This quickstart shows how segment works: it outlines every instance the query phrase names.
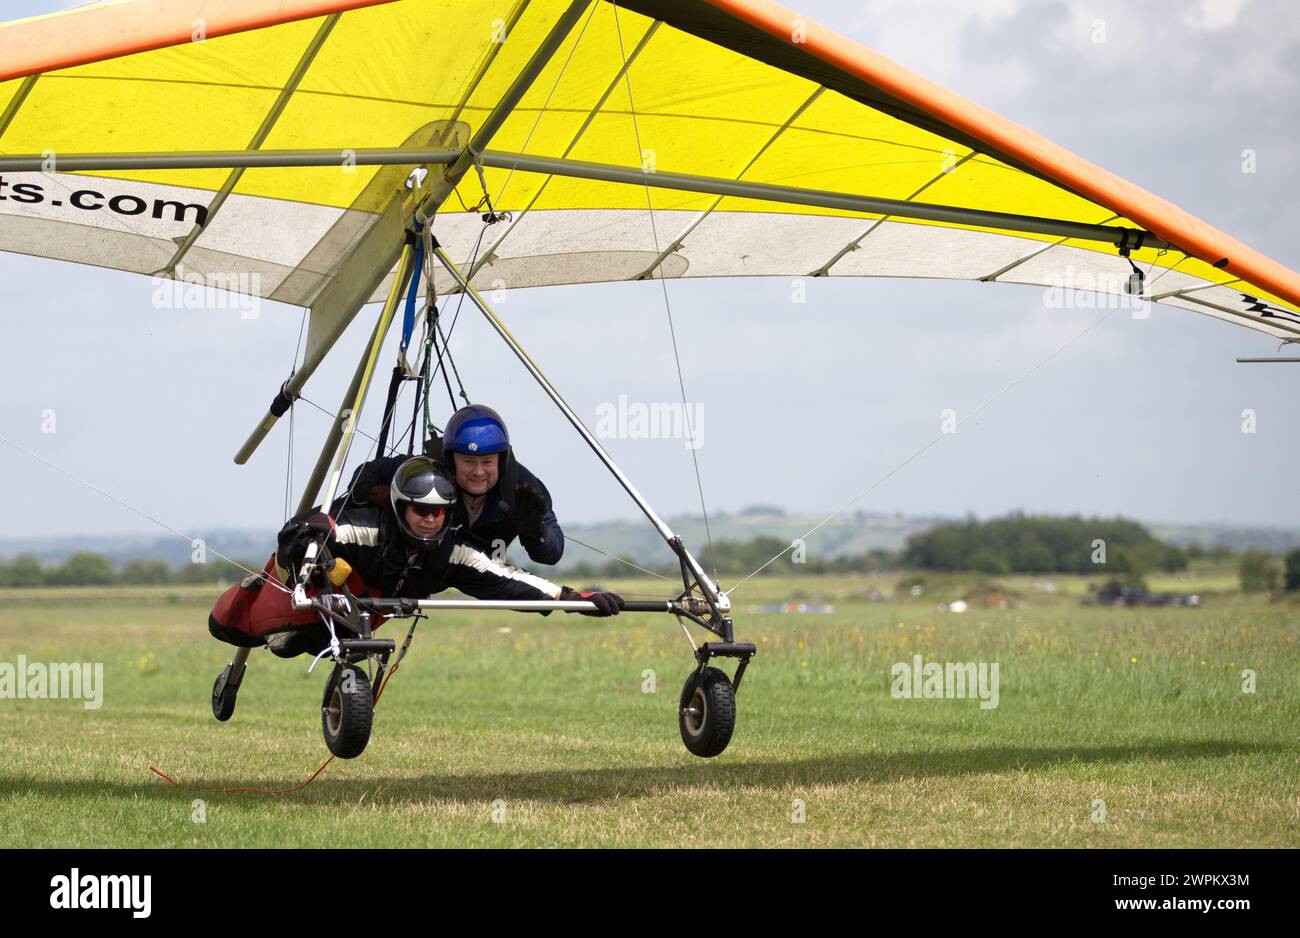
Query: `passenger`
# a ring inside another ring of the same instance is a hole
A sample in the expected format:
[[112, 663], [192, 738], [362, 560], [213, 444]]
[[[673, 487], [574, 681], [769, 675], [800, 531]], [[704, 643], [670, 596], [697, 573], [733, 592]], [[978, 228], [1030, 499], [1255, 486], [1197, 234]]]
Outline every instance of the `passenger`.
[[[290, 520], [280, 532], [275, 565], [282, 581], [292, 585], [311, 542], [324, 542], [314, 585], [321, 585], [333, 561], [342, 559], [350, 567], [353, 585], [364, 586], [364, 595], [420, 599], [453, 587], [477, 599], [512, 600], [587, 600], [597, 608], [582, 615], [616, 616], [625, 603], [616, 593], [580, 592], [497, 561], [468, 544], [450, 518], [458, 492], [445, 471], [429, 457], [421, 456], [403, 460], [390, 485], [390, 505], [383, 509], [375, 507], [346, 508], [334, 519], [314, 509]], [[328, 631], [318, 622], [291, 628], [287, 622], [281, 627], [258, 626], [257, 635], [281, 658], [319, 650], [328, 643]], [[212, 634], [230, 642], [228, 627]], [[274, 595], [271, 602], [281, 604], [287, 601]], [[234, 623], [237, 632], [248, 631]]]
[[[508, 547], [517, 537], [532, 561], [553, 566], [562, 559], [565, 539], [553, 510], [549, 492], [538, 478], [515, 459], [504, 420], [493, 410], [483, 405], [472, 405], [459, 409], [448, 422], [441, 443], [433, 438], [426, 447], [430, 456], [440, 461], [456, 484], [460, 500], [451, 524], [460, 524], [463, 541], [496, 560], [503, 560]], [[386, 457], [367, 463], [355, 472], [349, 497], [336, 503], [336, 508], [386, 504], [388, 487], [403, 457]]]

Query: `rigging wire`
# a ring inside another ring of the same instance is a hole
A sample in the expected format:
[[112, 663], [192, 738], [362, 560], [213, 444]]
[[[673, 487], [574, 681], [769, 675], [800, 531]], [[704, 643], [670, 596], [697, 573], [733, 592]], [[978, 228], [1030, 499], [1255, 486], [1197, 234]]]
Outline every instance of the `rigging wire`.
[[625, 558], [610, 554], [569, 534], [565, 534], [565, 540], [570, 541], [611, 559], [662, 580], [673, 582], [672, 578], [663, 575], [657, 572], [641, 566]]
[[[450, 339], [456, 327], [465, 297], [465, 291], [461, 290], [451, 323], [444, 335], [440, 315], [434, 317], [434, 325], [441, 342], [436, 366], [429, 377], [430, 384], [441, 370], [450, 397], [452, 410], [458, 409], [447, 378], [447, 369], [444, 365], [444, 351], [446, 362], [455, 376], [461, 399], [466, 405], [471, 402], [450, 351]], [[519, 151], [526, 152], [533, 137], [594, 16], [597, 6], [593, 3], [576, 38], [570, 48], [542, 105], [539, 110]], [[500, 221], [510, 221], [510, 214], [496, 212], [487, 189], [486, 181], [481, 164], [475, 163], [483, 198], [471, 209], [457, 191], [457, 197], [464, 211], [476, 211], [485, 203], [490, 210], [479, 233], [467, 269], [472, 271], [476, 268], [483, 238], [488, 228]], [[669, 579], [657, 573], [584, 543], [576, 538], [568, 537], [572, 541], [610, 558], [661, 579]], [[496, 203], [500, 205], [516, 170], [511, 166], [498, 192]], [[426, 432], [433, 426], [428, 410], [428, 397], [426, 388], [425, 407]], [[428, 295], [433, 296], [433, 270], [430, 262], [428, 277]], [[431, 250], [426, 250], [426, 258], [432, 254]], [[688, 431], [693, 435], [688, 422]], [[426, 237], [430, 236], [426, 227]]]
[[[338, 463], [339, 469], [339, 478], [342, 479], [342, 470], [346, 467], [347, 463], [360, 419], [359, 414], [353, 416], [353, 431], [343, 443], [341, 458]], [[369, 459], [370, 455], [374, 453], [379, 441], [374, 439], [374, 443], [367, 451], [367, 462]], [[355, 404], [359, 411], [364, 401], [364, 395], [361, 400]], [[418, 271], [413, 270], [409, 271], [412, 278], [418, 276]], [[324, 510], [328, 512], [330, 506], [323, 506]], [[411, 256], [414, 256], [414, 252], [411, 252]], [[384, 315], [381, 311], [381, 317]]]
[[[119, 504], [138, 515], [192, 543], [198, 540], [139, 509], [101, 488], [87, 481], [40, 455], [0, 435], [0, 441], [26, 454], [84, 486]], [[213, 554], [234, 566], [250, 574], [261, 577], [262, 571], [253, 570], [212, 548], [203, 543], [205, 551]], [[286, 593], [292, 592], [273, 578], [268, 579], [264, 578], [264, 582]]]
[[1160, 257], [1169, 252], [1169, 249], [1161, 249], [1153, 260], [1147, 270], [1146, 279], [1147, 292], [1150, 292], [1150, 286], [1164, 276], [1172, 272], [1185, 261], [1189, 259], [1189, 255], [1181, 251], [1182, 257], [1170, 266], [1162, 267], [1162, 273], [1153, 278], [1150, 277], [1151, 272], [1157, 264]]
[[[840, 515], [865, 496], [952, 433], [944, 432], [911, 455], [831, 514], [815, 525], [735, 585], [724, 592], [729, 596], [737, 589], [794, 548], [794, 542], [803, 540]], [[958, 427], [1009, 391], [1034, 372], [1109, 318], [1115, 312], [1113, 308], [1020, 375], [957, 422]]]
[[[444, 357], [456, 375], [461, 397], [466, 404], [470, 404], [470, 399], [466, 392], [451, 354], [449, 344], [459, 318], [465, 297], [465, 291], [460, 291], [451, 323], [445, 335], [441, 331], [441, 313], [435, 317], [435, 327], [438, 335], [442, 337], [442, 344], [439, 349], [437, 363], [428, 378], [424, 407], [425, 432], [427, 436], [431, 428], [441, 433], [433, 422], [429, 412], [428, 391], [437, 375], [441, 370], [447, 387], [452, 413], [459, 409], [449, 383], [444, 365]], [[484, 236], [489, 226], [496, 222], [485, 222], [478, 235], [471, 256], [471, 268], [477, 260]], [[431, 267], [428, 276], [430, 295], [432, 295], [433, 273]]]
[[[417, 418], [413, 411], [411, 419], [400, 433], [395, 433], [390, 441], [386, 443], [385, 452], [377, 452], [379, 442], [377, 438], [363, 431], [358, 424], [353, 431], [371, 441], [362, 463], [370, 462], [374, 457], [383, 458], [400, 452], [400, 441], [413, 434]], [[426, 320], [426, 341], [420, 343], [421, 349], [417, 362], [417, 372], [422, 372], [427, 365], [428, 333]], [[333, 419], [337, 420], [337, 414], [329, 411], [304, 397], [299, 397]], [[393, 414], [398, 412], [404, 387], [400, 386], [393, 402]], [[403, 350], [399, 350], [399, 363], [410, 366]], [[411, 278], [413, 282], [422, 275], [423, 271], [412, 269]], [[351, 441], [349, 441], [348, 450], [343, 457], [345, 468], [350, 451]], [[426, 252], [423, 259], [426, 269], [431, 260]], [[426, 312], [431, 295], [426, 295]], [[426, 234], [429, 227], [425, 226]], [[427, 394], [425, 400], [427, 407]]]
[[[669, 297], [666, 285], [666, 280], [661, 267], [658, 278], [661, 286], [676, 366], [688, 436], [693, 444], [695, 439], [687, 398]], [[618, 17], [618, 8], [614, 5], [613, 12], [620, 53], [623, 64], [623, 76], [628, 95], [629, 107], [636, 143], [638, 159], [643, 159], [643, 151], [630, 81], [630, 70], [627, 66], [627, 60]], [[718, 582], [716, 560], [698, 460], [697, 447], [691, 447], [691, 453], [706, 533], [709, 555], [713, 563], [714, 583]], [[651, 188], [646, 174], [645, 190], [649, 217], [656, 257], [660, 256], [661, 252], [654, 215]]]
[[[432, 259], [433, 252], [431, 227], [426, 226], [424, 233], [427, 264], [424, 272], [426, 281], [426, 296], [428, 305], [433, 311], [432, 321], [434, 334], [442, 340], [442, 344], [446, 351], [447, 360], [455, 376], [462, 400], [467, 406], [470, 401], [450, 351], [449, 342], [449, 334], [444, 334], [441, 325], [441, 313], [434, 304], [436, 297], [435, 271]], [[493, 220], [485, 220], [472, 253], [471, 267], [476, 262], [484, 234], [489, 226], [496, 223], [496, 217], [493, 213]], [[447, 381], [453, 411], [458, 409]], [[463, 294], [457, 306], [457, 316], [463, 299]], [[484, 189], [484, 197], [488, 196], [481, 178], [480, 183]], [[439, 367], [442, 362], [442, 353], [439, 351]], [[446, 382], [447, 376], [444, 368], [443, 373]]]
[[[458, 301], [451, 325], [443, 338], [443, 344], [439, 349], [436, 367], [428, 377], [424, 387], [424, 415], [426, 436], [431, 427], [436, 428], [432, 423], [428, 408], [428, 391], [440, 369], [445, 373], [444, 360], [449, 364], [456, 376], [462, 398], [469, 404], [469, 399], [461, 381], [449, 348], [449, 340], [454, 331], [464, 299], [463, 292]], [[386, 447], [386, 452], [378, 455], [387, 456], [400, 452], [400, 441], [413, 433], [417, 419], [414, 413], [400, 434], [395, 434]], [[429, 285], [425, 304], [433, 303], [431, 251], [426, 251], [424, 260], [426, 281]], [[429, 367], [428, 353], [430, 344], [434, 344], [431, 334], [427, 333], [417, 364], [417, 370], [422, 372]], [[353, 431], [371, 441], [364, 461], [369, 461], [376, 454], [378, 439], [357, 426]], [[300, 394], [298, 398], [335, 420], [338, 415]], [[481, 229], [472, 253], [471, 264], [476, 260], [489, 222]], [[442, 335], [440, 324], [441, 314], [437, 313], [435, 308], [434, 325], [437, 335]], [[458, 409], [448, 383], [452, 412]], [[394, 405], [394, 412], [398, 411], [402, 390], [400, 390]], [[428, 226], [425, 227], [426, 237], [431, 237]], [[420, 276], [421, 272], [416, 271], [412, 276]]]

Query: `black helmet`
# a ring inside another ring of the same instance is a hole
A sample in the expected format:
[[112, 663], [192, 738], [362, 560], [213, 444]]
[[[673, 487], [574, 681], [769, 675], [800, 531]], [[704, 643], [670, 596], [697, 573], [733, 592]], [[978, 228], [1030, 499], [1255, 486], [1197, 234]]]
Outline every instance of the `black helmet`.
[[417, 545], [428, 548], [439, 544], [449, 528], [449, 519], [445, 520], [438, 534], [432, 537], [421, 536], [410, 528], [405, 518], [406, 508], [411, 505], [429, 506], [447, 511], [456, 499], [456, 486], [431, 459], [425, 456], [417, 456], [407, 460], [398, 467], [390, 487], [390, 499], [399, 527], [407, 538]]

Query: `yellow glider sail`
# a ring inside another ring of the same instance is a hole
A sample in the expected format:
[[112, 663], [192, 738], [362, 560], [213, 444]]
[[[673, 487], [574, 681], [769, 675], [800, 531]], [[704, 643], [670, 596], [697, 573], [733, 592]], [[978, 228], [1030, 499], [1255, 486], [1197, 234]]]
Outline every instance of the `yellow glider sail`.
[[[1300, 339], [1300, 277], [1175, 207], [776, 5], [756, 0], [454, 0], [204, 0], [124, 0], [0, 26], [0, 249], [154, 275], [226, 278], [261, 296], [301, 306], [329, 305], [350, 289], [379, 300], [410, 213], [424, 200], [435, 235], [453, 257], [473, 263], [473, 285], [487, 289], [658, 277], [867, 276], [955, 278], [1122, 292], [1137, 264], [1144, 296], [1288, 339]], [[484, 185], [493, 209], [512, 218], [484, 228]], [[429, 171], [417, 187], [406, 183], [417, 165]], [[469, 141], [486, 136], [484, 150], [465, 156]], [[450, 169], [455, 191], [436, 193]], [[77, 157], [99, 157], [93, 168], [78, 169]], [[420, 160], [390, 151], [418, 147]]]

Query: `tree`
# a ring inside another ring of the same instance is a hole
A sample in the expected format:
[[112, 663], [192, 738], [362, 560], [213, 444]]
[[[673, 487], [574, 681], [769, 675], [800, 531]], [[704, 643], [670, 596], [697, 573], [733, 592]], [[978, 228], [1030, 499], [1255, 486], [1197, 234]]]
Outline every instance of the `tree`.
[[167, 564], [160, 560], [131, 559], [125, 563], [121, 572], [121, 582], [134, 585], [154, 585], [167, 583], [170, 578], [170, 570]]
[[1124, 584], [1130, 586], [1145, 586], [1145, 578], [1146, 568], [1141, 557], [1136, 551], [1120, 548], [1113, 551], [1109, 561], [1108, 566], [1121, 573]]
[[1094, 557], [1100, 544], [1104, 544], [1112, 563], [1115, 557], [1127, 556], [1127, 566], [1121, 568], [1139, 578], [1144, 571], [1160, 569], [1176, 570], [1185, 567], [1186, 555], [1155, 538], [1138, 523], [1121, 518], [1099, 518], [1031, 516], [1019, 512], [981, 522], [973, 518], [939, 525], [909, 537], [905, 552], [906, 565], [935, 570], [982, 570], [990, 572], [1007, 564], [1012, 572], [1036, 573], [1063, 572], [1095, 573]]
[[1226, 545], [1217, 545], [1209, 551], [1207, 556], [1213, 561], [1217, 563], [1228, 563], [1233, 559], [1234, 555], [1232, 548]]
[[1271, 591], [1277, 587], [1278, 574], [1273, 556], [1267, 552], [1256, 548], [1250, 548], [1243, 555], [1239, 564], [1239, 574], [1242, 592], [1258, 592]]
[[982, 548], [971, 553], [967, 561], [967, 567], [976, 571], [994, 576], [1006, 574], [1010, 572], [1011, 565], [1005, 556], [993, 550]]
[[1051, 550], [1041, 545], [1035, 545], [1026, 549], [1020, 556], [1018, 567], [1021, 572], [1032, 573], [1049, 573], [1058, 569], [1056, 560]]
[[179, 584], [198, 584], [215, 582], [219, 577], [214, 557], [214, 562], [199, 563], [195, 562], [184, 563], [175, 568], [171, 573], [171, 582]]
[[1178, 547], [1170, 546], [1165, 552], [1165, 558], [1164, 563], [1165, 573], [1181, 573], [1187, 569], [1187, 552]]
[[111, 561], [103, 555], [91, 552], [78, 552], [69, 557], [49, 575], [50, 585], [63, 586], [106, 585], [112, 584], [116, 578], [116, 572]]
[[0, 565], [0, 585], [16, 587], [33, 587], [43, 585], [45, 578], [44, 570], [37, 558], [29, 554], [23, 554], [15, 557], [10, 563]]
[[1300, 590], [1300, 547], [1288, 553], [1285, 557], [1285, 573], [1284, 588], [1288, 591], [1295, 591]]

